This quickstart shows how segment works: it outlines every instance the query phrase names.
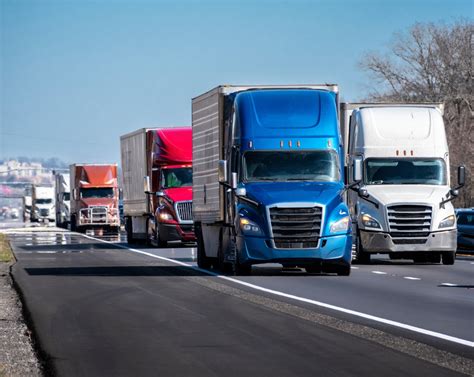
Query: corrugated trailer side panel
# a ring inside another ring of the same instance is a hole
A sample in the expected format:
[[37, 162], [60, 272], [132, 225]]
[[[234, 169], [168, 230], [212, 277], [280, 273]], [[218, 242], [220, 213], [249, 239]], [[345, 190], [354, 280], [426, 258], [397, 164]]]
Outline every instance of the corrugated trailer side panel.
[[123, 197], [124, 215], [129, 216], [141, 216], [147, 212], [147, 200], [143, 184], [144, 178], [147, 174], [146, 143], [146, 129], [142, 129], [132, 133], [121, 137], [121, 157], [122, 167], [123, 189]]
[[69, 178], [70, 184], [71, 195], [70, 198], [71, 198], [70, 203], [70, 213], [74, 214], [77, 211], [76, 206], [76, 199], [75, 195], [77, 195], [78, 194], [76, 188], [78, 187], [75, 185], [76, 173], [76, 164], [72, 164], [71, 166], [70, 164], [69, 170], [70, 180]]
[[221, 206], [221, 195], [223, 195], [223, 190], [218, 181], [218, 162], [222, 157], [222, 147], [223, 101], [223, 97], [220, 92], [220, 88], [216, 88], [192, 100], [192, 120], [193, 142], [193, 216], [195, 220], [207, 223], [223, 220], [223, 210]]

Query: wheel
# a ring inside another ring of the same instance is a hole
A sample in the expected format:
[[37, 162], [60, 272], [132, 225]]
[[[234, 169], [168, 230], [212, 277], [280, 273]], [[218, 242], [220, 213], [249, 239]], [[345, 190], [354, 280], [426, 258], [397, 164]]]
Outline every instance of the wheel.
[[232, 236], [229, 242], [229, 248], [230, 248], [229, 252], [233, 254], [234, 258], [233, 269], [234, 275], [239, 276], [243, 276], [250, 275], [252, 270], [252, 265], [248, 263], [241, 263], [238, 256], [237, 247], [235, 243], [235, 241]]
[[442, 253], [442, 264], [445, 265], [453, 265], [455, 261], [455, 257], [456, 253], [455, 251], [447, 251]]
[[356, 246], [356, 252], [355, 261], [360, 264], [370, 264], [371, 256], [370, 254], [364, 251], [362, 245], [361, 246], [360, 236], [357, 237]]
[[206, 256], [205, 251], [204, 243], [200, 223], [195, 223], [195, 233], [197, 241], [197, 261], [198, 267], [202, 268], [203, 269], [208, 269], [212, 267], [211, 259]]
[[336, 272], [338, 276], [349, 276], [351, 272], [351, 265], [349, 264], [342, 264], [336, 266]]
[[134, 239], [133, 236], [132, 221], [131, 217], [126, 217], [126, 227], [127, 239], [127, 243], [132, 244], [136, 241]]
[[306, 272], [312, 274], [317, 274], [321, 273], [322, 269], [321, 263], [314, 263], [314, 264], [306, 266], [305, 267]]
[[224, 251], [227, 245], [224, 245], [223, 234], [224, 231], [221, 229], [219, 237], [218, 256], [218, 269], [223, 273], [232, 273], [232, 264], [228, 262], [225, 261], [225, 253]]
[[159, 226], [157, 225], [155, 229], [155, 241], [158, 248], [163, 248], [167, 247], [167, 241], [162, 240], [159, 233]]
[[70, 230], [73, 232], [77, 231], [76, 230], [76, 219], [75, 215], [72, 215], [71, 217]]

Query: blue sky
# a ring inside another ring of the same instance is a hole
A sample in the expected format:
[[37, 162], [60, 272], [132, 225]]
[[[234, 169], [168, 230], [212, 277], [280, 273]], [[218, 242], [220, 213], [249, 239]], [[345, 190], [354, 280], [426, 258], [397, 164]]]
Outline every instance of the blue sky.
[[259, 84], [338, 83], [344, 100], [354, 101], [363, 98], [371, 84], [367, 75], [356, 66], [368, 51], [384, 51], [396, 32], [404, 31], [416, 22], [449, 22], [461, 17], [473, 19], [473, 0], [343, 1], [224, 1], [123, 1], [117, 0], [83, 1], [76, 0], [44, 1], [0, 0], [0, 114], [0, 158], [19, 156], [58, 157], [67, 162], [120, 162], [119, 136], [142, 127], [166, 125], [190, 125], [191, 98], [219, 84]]

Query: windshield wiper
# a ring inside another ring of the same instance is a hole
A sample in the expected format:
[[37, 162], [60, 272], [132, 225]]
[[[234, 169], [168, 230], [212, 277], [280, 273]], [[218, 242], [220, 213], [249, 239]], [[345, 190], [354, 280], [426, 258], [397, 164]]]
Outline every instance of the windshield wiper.
[[308, 181], [311, 179], [303, 178], [287, 178], [286, 181]]

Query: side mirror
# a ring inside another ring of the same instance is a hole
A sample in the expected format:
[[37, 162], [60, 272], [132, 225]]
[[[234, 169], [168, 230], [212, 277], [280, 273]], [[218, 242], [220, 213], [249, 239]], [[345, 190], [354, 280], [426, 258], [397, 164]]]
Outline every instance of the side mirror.
[[227, 176], [227, 160], [219, 160], [218, 163], [218, 179], [219, 183], [225, 183], [228, 181]]
[[154, 194], [158, 197], [164, 197], [165, 195], [166, 194], [162, 191], [158, 191]]
[[458, 167], [458, 188], [460, 188], [464, 186], [465, 184], [465, 166], [462, 165]]
[[354, 182], [358, 182], [362, 181], [362, 158], [360, 157], [355, 157], [353, 160], [353, 180]]
[[455, 197], [459, 196], [459, 190], [455, 189], [451, 189], [450, 191], [450, 195], [451, 197]]
[[242, 197], [246, 196], [246, 189], [242, 187], [241, 188], [237, 188], [235, 191], [235, 193], [237, 196], [241, 196]]
[[368, 198], [369, 197], [368, 190], [364, 188], [362, 188], [358, 190], [359, 197], [360, 196], [366, 198]]
[[73, 200], [77, 200], [79, 199], [78, 190], [77, 188], [74, 188], [72, 192]]
[[149, 194], [151, 190], [150, 189], [150, 178], [149, 176], [145, 176], [144, 179], [144, 192], [147, 194]]
[[231, 189], [235, 190], [237, 187], [238, 181], [237, 174], [236, 172], [232, 172], [231, 175]]

